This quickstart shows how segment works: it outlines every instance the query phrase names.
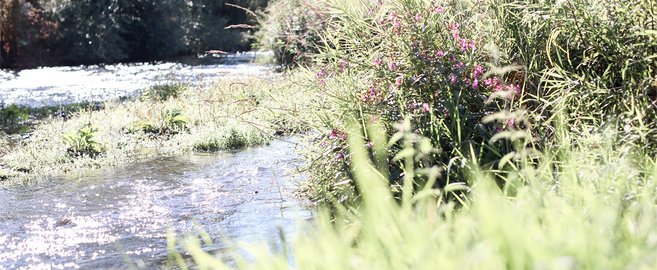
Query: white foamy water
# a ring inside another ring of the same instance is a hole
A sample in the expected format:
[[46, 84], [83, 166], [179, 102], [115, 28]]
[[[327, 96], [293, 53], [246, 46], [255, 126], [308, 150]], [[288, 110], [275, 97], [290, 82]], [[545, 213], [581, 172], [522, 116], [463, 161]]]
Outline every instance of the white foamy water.
[[52, 106], [89, 101], [100, 101], [127, 96], [132, 96], [153, 85], [174, 82], [180, 82], [195, 85], [212, 82], [218, 79], [233, 76], [260, 76], [268, 74], [271, 70], [270, 66], [253, 64], [244, 62], [252, 59], [252, 55], [224, 57], [222, 63], [215, 63], [196, 65], [190, 65], [179, 63], [156, 63], [120, 64], [100, 66], [68, 67], [51, 67], [23, 70], [18, 72], [0, 71], [0, 104], [8, 105], [13, 104], [31, 107]]

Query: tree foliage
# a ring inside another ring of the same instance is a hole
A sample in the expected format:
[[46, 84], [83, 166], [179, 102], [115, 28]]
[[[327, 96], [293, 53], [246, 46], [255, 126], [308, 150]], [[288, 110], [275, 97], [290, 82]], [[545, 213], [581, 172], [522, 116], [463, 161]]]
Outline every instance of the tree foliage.
[[[0, 9], [0, 20], [2, 29], [2, 68], [22, 68], [39, 65], [54, 64], [65, 64], [69, 65], [118, 62], [125, 61], [150, 61], [179, 55], [199, 53], [209, 50], [216, 49], [228, 51], [249, 49], [249, 40], [245, 38], [246, 29], [225, 29], [230, 24], [248, 24], [252, 18], [244, 10], [226, 5], [228, 3], [255, 10], [264, 7], [268, 0], [235, 0], [231, 1], [199, 0], [47, 0], [43, 1], [29, 0], [2, 0], [3, 5]], [[25, 55], [30, 55], [30, 62], [25, 59]]]

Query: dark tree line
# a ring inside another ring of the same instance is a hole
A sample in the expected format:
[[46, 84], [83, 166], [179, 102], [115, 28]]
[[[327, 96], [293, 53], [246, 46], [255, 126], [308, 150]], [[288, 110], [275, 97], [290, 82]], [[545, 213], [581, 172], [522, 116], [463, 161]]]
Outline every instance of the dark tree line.
[[244, 29], [225, 29], [226, 25], [251, 23], [250, 19], [243, 10], [225, 5], [226, 3], [235, 4], [252, 9], [264, 8], [269, 0], [89, 0], [0, 0], [0, 35], [1, 39], [0, 54], [0, 67], [5, 68], [24, 68], [42, 65], [68, 65], [156, 60], [174, 56], [197, 53], [212, 49], [229, 51], [249, 49], [250, 41]]

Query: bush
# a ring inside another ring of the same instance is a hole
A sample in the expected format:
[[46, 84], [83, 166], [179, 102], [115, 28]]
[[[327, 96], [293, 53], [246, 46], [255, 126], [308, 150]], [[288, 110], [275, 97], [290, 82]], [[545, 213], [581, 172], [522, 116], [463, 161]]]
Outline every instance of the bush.
[[[227, 29], [228, 23], [241, 24], [250, 22], [242, 10], [226, 6], [224, 1], [198, 0], [188, 1], [166, 0], [143, 0], [139, 1], [123, 0], [75, 0], [53, 1], [19, 0], [1, 0], [0, 5], [0, 31], [1, 35], [0, 68], [27, 68], [43, 65], [69, 65], [107, 63], [126, 61], [152, 61], [174, 56], [196, 54], [215, 49], [230, 51], [248, 49], [247, 29]], [[266, 6], [267, 0], [244, 1], [238, 0], [226, 2], [241, 4], [254, 9]], [[47, 11], [43, 9], [40, 3], [47, 7]]]
[[188, 90], [187, 84], [179, 83], [171, 83], [169, 84], [161, 84], [149, 87], [143, 94], [143, 99], [154, 101], [165, 101], [171, 98], [177, 98], [183, 93]]
[[216, 130], [211, 134], [205, 133], [213, 130], [207, 130], [201, 133], [198, 141], [194, 142], [192, 149], [198, 152], [213, 152], [227, 150], [238, 150], [257, 145], [261, 145], [269, 142], [271, 138], [261, 133], [261, 131], [254, 128], [243, 128], [231, 128], [227, 130], [222, 130], [219, 134]]
[[191, 121], [187, 116], [183, 115], [181, 111], [176, 109], [177, 110], [169, 110], [164, 114], [163, 125], [163, 129], [170, 131], [168, 132], [174, 134], [183, 130], [186, 130]]
[[99, 155], [104, 151], [104, 147], [101, 143], [97, 141], [96, 137], [98, 129], [89, 124], [88, 124], [76, 131], [64, 134], [63, 140], [67, 145], [67, 152], [70, 156], [75, 157], [81, 157], [85, 156], [90, 157], [95, 157]]
[[[312, 155], [310, 184], [319, 200], [329, 202], [335, 194], [354, 194], [352, 177], [349, 172], [349, 160], [344, 133], [345, 122], [352, 121], [357, 123], [382, 122], [390, 136], [400, 130], [394, 126], [408, 118], [410, 122], [402, 126], [407, 135], [426, 137], [438, 149], [427, 156], [422, 166], [438, 165], [444, 172], [435, 187], [452, 182], [465, 182], [463, 164], [473, 162], [486, 169], [513, 169], [518, 158], [531, 158], [534, 151], [555, 143], [567, 141], [555, 132], [561, 125], [567, 126], [570, 134], [584, 134], [583, 126], [600, 128], [602, 124], [621, 129], [619, 136], [639, 145], [647, 153], [654, 153], [655, 120], [654, 91], [657, 49], [651, 23], [652, 1], [562, 1], [556, 4], [551, 1], [422, 1], [418, 0], [358, 2], [339, 0], [320, 2], [311, 9], [331, 18], [320, 36], [324, 42], [316, 59], [315, 89], [332, 105], [321, 104], [317, 110], [327, 114], [322, 136], [315, 141], [320, 147], [328, 146], [330, 150]], [[390, 181], [393, 187], [401, 185], [405, 171], [403, 162], [391, 162]], [[390, 149], [387, 160], [391, 161], [404, 147], [403, 139]], [[415, 175], [413, 182], [420, 184], [426, 181], [426, 176]], [[502, 170], [499, 181], [505, 183]]]
[[655, 152], [655, 101], [656, 93], [655, 88], [657, 64], [657, 34], [655, 30], [655, 0], [616, 1], [612, 0], [598, 1], [588, 0], [566, 1], [527, 1], [523, 2], [502, 0], [496, 0], [489, 3], [499, 34], [495, 40], [509, 61], [521, 64], [525, 68], [520, 81], [524, 90], [531, 94], [523, 103], [533, 111], [536, 123], [542, 125], [544, 136], [549, 135], [553, 119], [564, 116], [571, 120], [568, 124], [573, 132], [580, 132], [583, 124], [599, 125], [611, 122], [626, 131], [624, 137]]
[[325, 24], [323, 16], [311, 7], [307, 2], [302, 0], [286, 1], [281, 0], [271, 3], [266, 10], [266, 17], [260, 22], [261, 28], [256, 35], [258, 42], [258, 47], [262, 49], [272, 50], [274, 53], [275, 62], [285, 67], [293, 67], [299, 65], [306, 65], [310, 63], [314, 54], [318, 52], [321, 40], [318, 33], [323, 29]]
[[[434, 3], [414, 1], [393, 1], [383, 4], [377, 2], [357, 3], [350, 1], [333, 1], [322, 10], [334, 17], [322, 36], [326, 43], [318, 62], [325, 63], [316, 75], [317, 86], [342, 112], [340, 117], [320, 141], [324, 144], [332, 145], [335, 150], [320, 158], [325, 160], [338, 158], [342, 161], [325, 161], [310, 170], [318, 172], [329, 170], [334, 175], [341, 175], [342, 184], [351, 176], [334, 170], [348, 167], [349, 158], [346, 152], [346, 141], [342, 124], [348, 119], [358, 123], [381, 122], [391, 134], [402, 130], [404, 134], [425, 137], [437, 148], [425, 157], [424, 166], [439, 165], [443, 171], [450, 171], [450, 175], [441, 178], [436, 186], [444, 186], [449, 181], [465, 181], [459, 167], [453, 165], [472, 159], [487, 167], [492, 166], [502, 157], [514, 148], [505, 142], [491, 142], [492, 137], [499, 131], [514, 131], [521, 126], [507, 123], [482, 123], [482, 118], [495, 112], [513, 109], [512, 103], [521, 97], [522, 89], [512, 73], [492, 74], [491, 56], [483, 48], [490, 30], [479, 24], [481, 8], [467, 8], [467, 2]], [[392, 186], [401, 185], [404, 165], [400, 162], [391, 162], [390, 179]], [[390, 151], [385, 161], [391, 160], [404, 146], [400, 140]], [[328, 181], [322, 176], [311, 180], [319, 186], [331, 186], [321, 182]], [[403, 122], [405, 118], [411, 121], [395, 130], [394, 124]], [[425, 182], [424, 176], [417, 175], [415, 180], [417, 184]], [[501, 99], [491, 99], [494, 94]]]
[[134, 133], [139, 131], [154, 136], [164, 135], [169, 136], [178, 134], [184, 131], [188, 131], [191, 120], [188, 116], [184, 115], [180, 109], [171, 109], [163, 112], [160, 120], [155, 121], [143, 120], [138, 120], [131, 126], [122, 128], [125, 133]]
[[26, 109], [18, 107], [17, 105], [13, 104], [9, 106], [5, 107], [4, 104], [0, 104], [0, 127], [12, 127], [18, 125], [27, 120], [28, 120], [29, 116]]

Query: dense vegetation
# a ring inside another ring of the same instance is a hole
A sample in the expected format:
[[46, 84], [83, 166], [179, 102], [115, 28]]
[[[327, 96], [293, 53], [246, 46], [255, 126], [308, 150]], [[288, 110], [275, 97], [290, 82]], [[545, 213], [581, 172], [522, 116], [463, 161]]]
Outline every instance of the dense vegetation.
[[[657, 69], [657, 2], [653, 0], [578, 0], [572, 1], [528, 0], [445, 1], [413, 0], [364, 1], [327, 0], [292, 2], [292, 8], [270, 10], [282, 27], [266, 44], [283, 55], [292, 51], [310, 61], [291, 61], [314, 73], [308, 77], [308, 86], [323, 102], [311, 103], [317, 118], [314, 152], [308, 153], [310, 178], [307, 190], [313, 199], [330, 209], [313, 223], [309, 233], [301, 233], [292, 245], [273, 254], [266, 248], [251, 248], [257, 259], [247, 261], [240, 252], [231, 255], [241, 269], [436, 269], [529, 269], [650, 269], [657, 264], [657, 233], [655, 226], [657, 194], [655, 168]], [[202, 251], [200, 242], [193, 235], [183, 242], [199, 267], [224, 269], [222, 261]], [[288, 29], [284, 26], [299, 20], [319, 20]], [[318, 35], [312, 44], [299, 38]]]
[[168, 57], [205, 52], [207, 50], [223, 50], [230, 51], [250, 49], [251, 40], [248, 28], [237, 28], [225, 29], [229, 26], [252, 23], [253, 18], [243, 10], [225, 4], [233, 4], [256, 10], [266, 6], [268, 0], [236, 0], [232, 1], [196, 0], [191, 1], [173, 0], [162, 1], [148, 0], [131, 1], [123, 0], [1, 0], [0, 5], [0, 31], [1, 35], [0, 68], [24, 68], [42, 65], [68, 65], [117, 62], [124, 61], [144, 61], [159, 60]]
[[[319, 153], [311, 166], [312, 176], [311, 192], [317, 200], [329, 203], [336, 197], [356, 199], [354, 185], [343, 185], [350, 180], [346, 127], [348, 123], [381, 122], [390, 137], [400, 129], [406, 132], [392, 144], [383, 162], [390, 163], [390, 183], [399, 188], [408, 176], [406, 165], [395, 156], [410, 144], [418, 146], [429, 143], [437, 148], [418, 158], [418, 168], [428, 169], [434, 166], [444, 172], [435, 187], [445, 186], [448, 182], [465, 182], [466, 162], [473, 161], [482, 168], [499, 170], [501, 174], [514, 167], [513, 161], [524, 156], [536, 154], [555, 145], [558, 138], [557, 127], [578, 137], [607, 127], [618, 131], [623, 143], [635, 145], [647, 154], [655, 153], [655, 115], [657, 38], [654, 31], [653, 1], [579, 1], [573, 2], [491, 0], [476, 4], [470, 1], [374, 1], [366, 3], [335, 0], [316, 3], [298, 2], [297, 10], [311, 10], [317, 14], [312, 16], [302, 15], [282, 16], [283, 20], [300, 17], [322, 20], [306, 25], [320, 25], [317, 42], [311, 46], [315, 73], [310, 88], [329, 101], [314, 109], [321, 112], [323, 136], [317, 139], [318, 149], [329, 147], [333, 151]], [[268, 46], [279, 51], [290, 51], [298, 45], [273, 41]], [[413, 182], [417, 186], [427, 182], [426, 176], [414, 173]], [[414, 142], [417, 136], [423, 137], [426, 142]], [[295, 37], [296, 32], [282, 31]], [[365, 140], [372, 143], [365, 132]]]

